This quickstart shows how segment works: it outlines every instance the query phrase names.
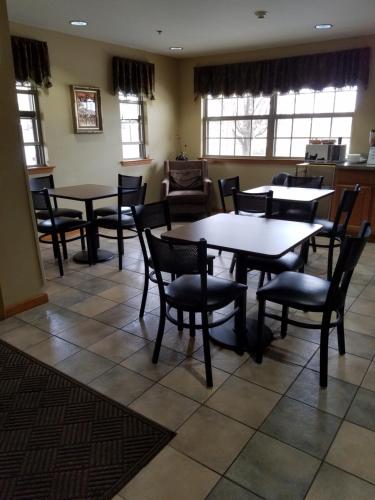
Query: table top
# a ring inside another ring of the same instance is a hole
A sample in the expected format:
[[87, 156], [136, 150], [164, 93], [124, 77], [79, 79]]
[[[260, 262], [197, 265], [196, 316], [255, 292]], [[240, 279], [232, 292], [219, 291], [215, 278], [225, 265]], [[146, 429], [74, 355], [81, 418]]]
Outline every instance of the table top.
[[247, 193], [257, 193], [268, 192], [269, 190], [273, 190], [273, 198], [278, 200], [299, 201], [303, 201], [308, 202], [321, 199], [334, 193], [334, 189], [317, 189], [311, 188], [291, 187], [270, 185], [268, 186], [263, 186], [251, 189], [244, 191]]
[[161, 237], [175, 240], [190, 241], [197, 241], [202, 238], [206, 239], [209, 247], [226, 250], [232, 252], [243, 252], [252, 255], [275, 258], [283, 255], [320, 230], [322, 226], [318, 224], [314, 224], [237, 215], [233, 214], [217, 214], [163, 233]]
[[56, 189], [49, 189], [49, 194], [56, 197], [74, 200], [82, 201], [86, 201], [99, 199], [117, 196], [118, 192], [118, 187], [92, 184], [84, 184], [82, 185], [78, 185], [55, 188]]

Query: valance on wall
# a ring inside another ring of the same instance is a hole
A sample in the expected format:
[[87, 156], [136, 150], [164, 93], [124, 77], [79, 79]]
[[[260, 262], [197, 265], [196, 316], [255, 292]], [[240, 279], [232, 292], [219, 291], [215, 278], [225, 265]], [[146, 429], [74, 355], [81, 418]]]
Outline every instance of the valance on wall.
[[132, 94], [150, 99], [154, 99], [154, 74], [155, 76], [154, 64], [140, 61], [117, 57], [113, 57], [113, 90], [115, 94], [122, 92], [126, 94]]
[[46, 42], [16, 36], [12, 36], [11, 39], [14, 65], [16, 81], [23, 83], [31, 83], [39, 87], [48, 88], [52, 86], [51, 77], [48, 47]]
[[367, 88], [369, 73], [370, 48], [354, 49], [334, 52], [259, 61], [200, 67], [194, 68], [194, 89], [195, 97], [204, 97], [208, 95], [218, 96], [219, 95], [230, 96], [234, 94], [241, 95], [248, 93], [254, 96], [265, 95], [270, 95], [275, 92], [286, 93], [290, 91], [298, 91], [304, 88], [319, 90], [330, 86], [338, 88], [359, 85]]

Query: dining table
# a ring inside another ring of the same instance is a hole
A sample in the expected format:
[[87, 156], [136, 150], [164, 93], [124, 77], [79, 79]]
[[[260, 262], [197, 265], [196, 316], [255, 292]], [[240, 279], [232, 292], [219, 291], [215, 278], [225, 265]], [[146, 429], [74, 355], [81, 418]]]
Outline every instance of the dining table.
[[321, 189], [298, 187], [292, 187], [273, 185], [266, 185], [250, 189], [243, 191], [246, 193], [265, 193], [269, 191], [273, 191], [273, 199], [280, 200], [290, 201], [305, 202], [311, 202], [317, 200], [327, 197], [332, 196], [335, 191], [332, 189]]
[[[107, 261], [113, 258], [114, 254], [110, 251], [99, 248], [99, 240], [94, 222], [95, 221], [93, 203], [96, 200], [113, 197], [118, 195], [118, 188], [111, 186], [92, 184], [83, 184], [79, 185], [60, 187], [48, 190], [50, 196], [60, 198], [83, 202], [85, 203], [86, 219], [91, 223], [87, 228], [93, 256], [93, 262], [95, 263]], [[73, 257], [73, 261], [88, 264], [88, 256], [87, 251], [79, 251]]]
[[[173, 229], [162, 234], [162, 238], [172, 241], [198, 241], [203, 237], [207, 242], [207, 246], [211, 248], [230, 252], [236, 254], [236, 269], [235, 278], [237, 282], [247, 284], [247, 256], [254, 256], [273, 259], [280, 257], [290, 251], [315, 234], [321, 229], [322, 225], [267, 218], [249, 217], [226, 213], [220, 213]], [[244, 351], [253, 352], [255, 348], [257, 321], [250, 317], [246, 317], [246, 325], [241, 323], [241, 318], [237, 316], [223, 325], [210, 329], [210, 337], [215, 343], [240, 353]], [[266, 326], [263, 337], [265, 346], [272, 340], [272, 331]]]

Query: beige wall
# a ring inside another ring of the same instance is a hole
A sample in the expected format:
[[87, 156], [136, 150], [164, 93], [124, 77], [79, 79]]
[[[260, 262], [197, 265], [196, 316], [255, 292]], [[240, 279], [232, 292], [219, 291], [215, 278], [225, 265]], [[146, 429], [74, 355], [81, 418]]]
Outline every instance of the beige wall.
[[[177, 102], [178, 88], [176, 79], [177, 63], [175, 59], [115, 45], [11, 23], [12, 34], [43, 40], [47, 42], [50, 56], [53, 87], [40, 93], [40, 104], [43, 122], [44, 139], [48, 149], [49, 163], [56, 166], [54, 173], [56, 186], [84, 183], [92, 183], [116, 185], [118, 172], [130, 175], [143, 175], [148, 185], [147, 201], [159, 199], [163, 160], [175, 157], [177, 129]], [[155, 100], [146, 102], [148, 129], [147, 139], [148, 154], [153, 160], [151, 166], [121, 167], [118, 162], [122, 159], [119, 106], [117, 97], [111, 93], [111, 60], [113, 55], [148, 61], [155, 64]], [[100, 134], [73, 134], [71, 104], [69, 84], [90, 85], [101, 88], [103, 126], [104, 132]]]
[[[194, 101], [193, 87], [194, 67], [215, 64], [220, 64], [258, 60], [339, 50], [369, 46], [372, 50], [371, 69], [369, 85], [367, 90], [359, 89], [356, 112], [353, 120], [351, 152], [368, 152], [368, 142], [369, 130], [375, 127], [375, 36], [363, 37], [287, 47], [283, 47], [238, 53], [194, 58], [180, 61], [180, 70], [179, 106], [180, 116], [179, 129], [182, 143], [188, 144], [188, 152], [190, 159], [202, 155], [201, 99]], [[292, 170], [290, 166], [284, 168], [281, 162], [271, 165], [228, 162], [209, 164], [209, 174], [213, 178], [215, 191], [214, 206], [218, 207], [217, 186], [216, 179], [222, 176], [229, 176], [240, 175], [242, 187], [254, 187], [258, 185], [267, 184], [276, 172]]]
[[0, 207], [1, 221], [0, 244], [1, 251], [0, 262], [0, 318], [4, 317], [10, 308], [28, 300], [40, 297], [43, 285], [43, 279], [39, 256], [39, 248], [35, 238], [32, 214], [26, 181], [26, 172], [23, 164], [21, 140], [19, 132], [19, 125], [14, 83], [14, 74], [11, 62], [11, 54], [8, 23], [5, 0], [0, 0], [0, 110], [0, 135], [1, 139], [0, 156]]

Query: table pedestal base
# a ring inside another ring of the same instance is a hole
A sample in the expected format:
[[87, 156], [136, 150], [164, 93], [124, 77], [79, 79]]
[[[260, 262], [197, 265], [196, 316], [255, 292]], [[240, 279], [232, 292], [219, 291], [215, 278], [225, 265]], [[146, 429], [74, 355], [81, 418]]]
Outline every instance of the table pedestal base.
[[[224, 324], [210, 329], [210, 339], [215, 343], [221, 346], [229, 349], [241, 354], [245, 351], [251, 353], [255, 353], [257, 324], [257, 320], [249, 318], [246, 321], [247, 332], [246, 333], [245, 344], [242, 349], [238, 344], [236, 333], [234, 331], [234, 318]], [[265, 348], [271, 341], [273, 337], [272, 330], [265, 325], [263, 335], [263, 348]]]
[[[105, 250], [97, 249], [97, 254], [96, 263], [104, 262], [110, 260], [115, 256], [112, 252]], [[87, 251], [80, 251], [73, 256], [73, 260], [78, 263], [87, 264], [88, 264], [88, 256]]]

